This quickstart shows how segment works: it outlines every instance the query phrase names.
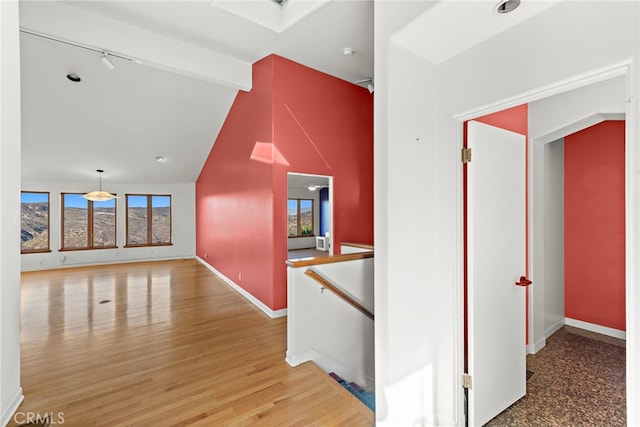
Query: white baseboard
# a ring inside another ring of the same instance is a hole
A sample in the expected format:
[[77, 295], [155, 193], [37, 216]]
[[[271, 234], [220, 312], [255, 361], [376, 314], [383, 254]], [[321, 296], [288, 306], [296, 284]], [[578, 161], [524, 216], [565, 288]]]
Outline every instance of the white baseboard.
[[621, 339], [626, 340], [626, 332], [624, 331], [615, 329], [582, 321], [574, 319], [569, 318], [565, 318], [565, 323], [566, 325], [605, 335]]
[[546, 338], [543, 337], [543, 338], [536, 342], [537, 343], [527, 345], [527, 354], [534, 354], [541, 350], [541, 349], [545, 347], [546, 343]]
[[2, 416], [0, 419], [0, 426], [6, 426], [11, 420], [24, 398], [21, 387], [19, 387], [16, 392], [16, 393], [4, 412], [3, 411]]
[[544, 333], [545, 338], [548, 338], [556, 332], [565, 325], [566, 319], [562, 318], [550, 327], [546, 329], [545, 334]]
[[162, 261], [190, 260], [195, 257], [191, 255], [180, 255], [182, 256], [162, 257], [146, 257], [142, 258], [120, 259], [115, 258], [111, 260], [73, 262], [65, 262], [65, 264], [29, 266], [21, 266], [21, 272], [42, 271], [51, 270], [66, 269], [84, 267], [101, 266], [117, 264], [127, 264], [151, 262]]
[[212, 266], [200, 258], [196, 256], [196, 258], [199, 262], [210, 270], [224, 281], [236, 291], [257, 307], [271, 318], [277, 318], [282, 317], [287, 315], [287, 309], [273, 310], [271, 309], [259, 300], [237, 284], [216, 269]]
[[302, 360], [297, 356], [292, 354], [288, 351], [286, 351], [285, 361], [292, 367], [295, 367], [304, 362], [308, 360]]
[[368, 390], [375, 390], [375, 379], [359, 369], [353, 369], [313, 349], [310, 349], [301, 353], [293, 354], [287, 351], [285, 360], [290, 366], [294, 367], [300, 364], [308, 361], [312, 361], [327, 373], [334, 372], [347, 382], [354, 382]]

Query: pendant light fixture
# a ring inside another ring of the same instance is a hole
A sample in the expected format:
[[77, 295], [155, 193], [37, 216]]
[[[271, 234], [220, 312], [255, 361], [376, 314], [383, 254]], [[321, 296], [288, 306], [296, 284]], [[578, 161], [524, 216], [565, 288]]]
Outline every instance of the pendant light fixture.
[[102, 179], [102, 174], [104, 170], [98, 169], [95, 171], [99, 173], [99, 190], [90, 192], [83, 195], [84, 198], [91, 201], [106, 201], [111, 200], [118, 197], [108, 192], [102, 191], [101, 185]]
[[324, 185], [312, 184], [307, 187], [309, 191], [315, 191], [319, 189], [326, 188], [328, 188], [328, 185]]

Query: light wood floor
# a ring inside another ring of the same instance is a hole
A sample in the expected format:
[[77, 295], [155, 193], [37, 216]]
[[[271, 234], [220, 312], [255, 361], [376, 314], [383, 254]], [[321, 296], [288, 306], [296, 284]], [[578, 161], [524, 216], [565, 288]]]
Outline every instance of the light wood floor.
[[308, 363], [292, 368], [284, 360], [286, 348], [286, 318], [270, 319], [195, 260], [128, 264], [22, 273], [21, 379], [25, 399], [18, 411], [64, 413], [64, 426], [268, 425], [373, 425], [373, 413], [314, 365]]

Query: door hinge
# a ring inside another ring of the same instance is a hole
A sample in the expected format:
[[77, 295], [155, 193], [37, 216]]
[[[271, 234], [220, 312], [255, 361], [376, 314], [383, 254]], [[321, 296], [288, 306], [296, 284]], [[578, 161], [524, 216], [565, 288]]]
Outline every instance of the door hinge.
[[472, 149], [470, 148], [462, 148], [461, 151], [461, 159], [462, 163], [467, 163], [471, 162], [472, 156]]
[[471, 389], [472, 387], [472, 378], [470, 374], [466, 373], [464, 373], [463, 376], [463, 380], [462, 382], [463, 388], [467, 389]]

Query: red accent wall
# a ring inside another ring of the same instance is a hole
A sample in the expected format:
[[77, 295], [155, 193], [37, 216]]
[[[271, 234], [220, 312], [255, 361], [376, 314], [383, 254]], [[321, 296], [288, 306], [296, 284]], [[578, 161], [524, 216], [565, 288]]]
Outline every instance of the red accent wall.
[[519, 106], [514, 107], [473, 119], [476, 121], [521, 134], [527, 136], [528, 134], [528, 104], [524, 104]]
[[565, 165], [565, 317], [625, 331], [625, 121], [607, 121], [568, 136], [564, 138]]
[[253, 65], [253, 89], [238, 94], [196, 183], [196, 254], [273, 310], [286, 308], [287, 210], [287, 172], [309, 173], [333, 176], [334, 213], [333, 232], [336, 254], [341, 240], [373, 244], [373, 99], [368, 90], [275, 55], [270, 55]]

